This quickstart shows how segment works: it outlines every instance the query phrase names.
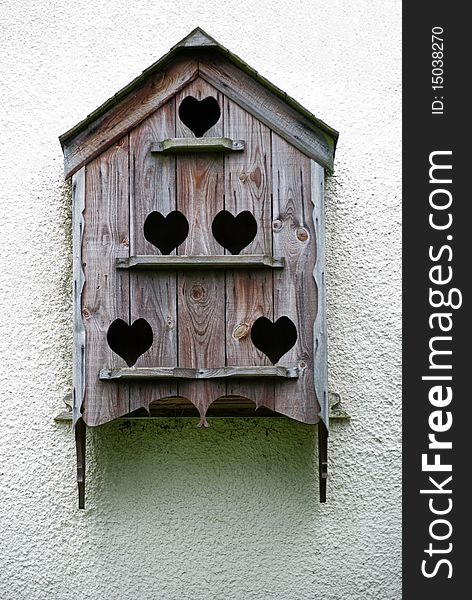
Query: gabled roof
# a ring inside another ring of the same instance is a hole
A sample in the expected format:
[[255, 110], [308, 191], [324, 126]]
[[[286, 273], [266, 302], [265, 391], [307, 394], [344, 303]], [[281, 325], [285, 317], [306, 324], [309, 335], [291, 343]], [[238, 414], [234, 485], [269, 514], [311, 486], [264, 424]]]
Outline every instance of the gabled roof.
[[71, 175], [132, 129], [189, 83], [199, 76], [207, 81], [328, 170], [332, 171], [338, 132], [319, 119], [279, 88], [260, 75], [246, 63], [223, 46], [198, 26], [177, 44], [165, 55], [89, 115], [59, 138], [64, 152], [66, 177]]

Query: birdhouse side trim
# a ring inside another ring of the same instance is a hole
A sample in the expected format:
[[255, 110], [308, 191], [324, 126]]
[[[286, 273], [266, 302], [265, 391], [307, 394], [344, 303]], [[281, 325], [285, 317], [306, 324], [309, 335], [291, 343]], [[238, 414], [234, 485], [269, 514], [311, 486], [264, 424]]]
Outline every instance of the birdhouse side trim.
[[316, 260], [313, 275], [317, 287], [318, 301], [317, 312], [314, 323], [314, 347], [313, 351], [314, 361], [314, 381], [316, 394], [320, 407], [320, 417], [328, 430], [329, 428], [328, 381], [327, 364], [327, 337], [326, 304], [325, 259], [325, 228], [324, 205], [324, 172], [320, 165], [312, 160], [311, 165], [311, 180], [312, 188], [311, 199], [313, 203], [313, 222], [316, 233]]
[[85, 193], [85, 167], [82, 167], [72, 178], [72, 215], [73, 229], [73, 318], [74, 322], [73, 365], [73, 420], [75, 424], [81, 416], [82, 405], [85, 397], [85, 369], [86, 335], [82, 312], [82, 295], [85, 283], [85, 276], [82, 266], [82, 247], [84, 227]]

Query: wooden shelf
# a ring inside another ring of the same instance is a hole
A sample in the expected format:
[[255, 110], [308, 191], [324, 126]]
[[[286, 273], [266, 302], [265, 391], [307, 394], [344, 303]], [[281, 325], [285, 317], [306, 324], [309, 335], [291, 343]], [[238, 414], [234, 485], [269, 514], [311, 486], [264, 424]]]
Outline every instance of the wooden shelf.
[[295, 379], [299, 377], [298, 367], [289, 368], [281, 366], [257, 366], [239, 367], [227, 366], [229, 367], [211, 368], [197, 368], [199, 369], [176, 367], [138, 367], [111, 369], [102, 369], [99, 374], [100, 380], [151, 380], [174, 379], [251, 379], [270, 378]]
[[239, 152], [245, 150], [245, 142], [242, 140], [235, 140], [225, 137], [203, 137], [199, 138], [175, 138], [167, 139], [151, 144], [151, 153], [164, 153], [168, 154], [202, 152]]
[[247, 269], [259, 269], [284, 268], [284, 258], [277, 258], [267, 255], [204, 255], [198, 256], [174, 255], [170, 256], [164, 255], [138, 255], [127, 258], [116, 258], [116, 267], [119, 269], [236, 269], [240, 268]]

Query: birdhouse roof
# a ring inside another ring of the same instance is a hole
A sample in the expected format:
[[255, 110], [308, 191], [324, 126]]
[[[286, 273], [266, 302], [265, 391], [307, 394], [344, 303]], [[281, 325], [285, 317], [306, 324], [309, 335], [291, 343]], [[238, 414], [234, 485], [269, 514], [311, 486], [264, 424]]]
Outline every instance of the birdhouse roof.
[[145, 70], [135, 79], [59, 138], [64, 153], [66, 178], [70, 176], [117, 141], [166, 102], [180, 90], [197, 77], [201, 77], [284, 138], [293, 145], [331, 172], [333, 168], [334, 156], [338, 132], [323, 122], [280, 89], [262, 76], [246, 63], [220, 44], [198, 26], [161, 58]]

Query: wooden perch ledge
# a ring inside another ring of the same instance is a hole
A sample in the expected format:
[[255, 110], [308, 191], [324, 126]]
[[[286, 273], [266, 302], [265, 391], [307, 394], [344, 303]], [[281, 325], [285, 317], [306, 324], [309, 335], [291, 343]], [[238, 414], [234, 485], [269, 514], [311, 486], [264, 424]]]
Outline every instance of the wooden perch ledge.
[[271, 378], [294, 379], [299, 377], [298, 367], [289, 368], [281, 366], [253, 366], [239, 367], [229, 366], [218, 368], [197, 368], [197, 369], [177, 367], [138, 367], [110, 369], [102, 369], [98, 377], [102, 380], [135, 380], [178, 379], [232, 379], [241, 378], [245, 379], [258, 378]]
[[201, 152], [236, 152], [245, 150], [245, 142], [242, 140], [233, 140], [227, 137], [200, 137], [198, 138], [176, 138], [166, 139], [152, 144], [151, 149], [151, 153], [168, 153], [166, 154]]
[[247, 255], [196, 255], [198, 256], [174, 255], [170, 256], [166, 255], [139, 255], [116, 259], [116, 268], [121, 269], [228, 269], [242, 268], [247, 269], [284, 268], [284, 258], [275, 258], [269, 255]]

